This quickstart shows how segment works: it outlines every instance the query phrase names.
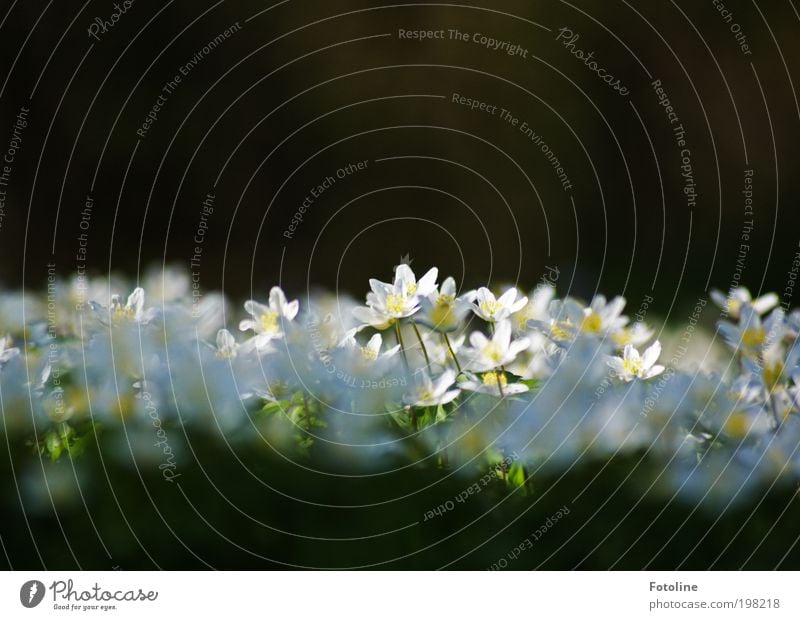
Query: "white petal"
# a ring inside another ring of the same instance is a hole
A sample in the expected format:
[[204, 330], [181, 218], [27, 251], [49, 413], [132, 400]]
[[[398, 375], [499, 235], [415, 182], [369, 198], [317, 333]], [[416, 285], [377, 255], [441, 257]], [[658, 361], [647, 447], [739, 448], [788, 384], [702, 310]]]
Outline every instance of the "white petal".
[[456, 285], [455, 281], [453, 277], [449, 277], [444, 280], [441, 286], [440, 294], [449, 295], [455, 297], [456, 291]]
[[283, 311], [283, 315], [286, 319], [291, 321], [295, 318], [298, 313], [299, 309], [299, 300], [293, 300], [293, 301], [285, 305]]
[[376, 279], [370, 279], [369, 282], [371, 289], [378, 299], [384, 301], [387, 295], [392, 293], [394, 291], [394, 287], [390, 284], [385, 283]]
[[138, 316], [141, 312], [144, 302], [144, 291], [141, 287], [137, 287], [131, 294], [128, 298], [126, 306], [130, 308], [134, 309], [136, 315]]
[[394, 287], [416, 283], [416, 277], [408, 264], [401, 264], [396, 267], [395, 272]]
[[421, 278], [417, 284], [417, 295], [426, 296], [434, 290], [438, 276], [438, 268], [432, 268]]
[[439, 404], [447, 404], [451, 402], [456, 398], [457, 398], [461, 391], [460, 389], [454, 389], [443, 394], [438, 400]]
[[220, 329], [217, 334], [216, 341], [218, 350], [229, 350], [235, 346], [236, 342], [232, 334], [226, 329]]
[[778, 296], [774, 293], [770, 293], [760, 297], [753, 302], [753, 307], [759, 314], [763, 314], [773, 308], [778, 304], [779, 300]]
[[713, 302], [719, 307], [726, 310], [728, 303], [728, 299], [726, 295], [720, 291], [716, 289], [712, 289], [709, 294]]
[[665, 367], [661, 365], [655, 365], [644, 373], [643, 378], [648, 379], [658, 375], [662, 373], [665, 369]]
[[470, 304], [476, 300], [478, 296], [478, 292], [474, 290], [470, 290], [462, 294], [459, 298], [459, 300]]
[[253, 329], [255, 329], [258, 324], [257, 322], [251, 319], [243, 319], [239, 324], [239, 331], [247, 331]]
[[370, 339], [366, 345], [367, 349], [377, 354], [379, 352], [382, 345], [382, 338], [381, 334], [374, 334]]
[[472, 347], [478, 350], [483, 349], [486, 345], [488, 343], [488, 339], [483, 333], [478, 331], [475, 331], [470, 334], [470, 343]]
[[249, 300], [244, 303], [244, 308], [246, 312], [250, 314], [254, 317], [259, 317], [270, 312], [270, 308], [267, 306], [253, 300]]
[[269, 295], [269, 305], [271, 309], [279, 312], [279, 314], [283, 314], [283, 309], [287, 302], [286, 296], [285, 295], [281, 288], [276, 286], [271, 289]]
[[358, 306], [360, 307], [353, 308], [352, 311], [353, 316], [362, 323], [371, 324], [380, 319], [379, 315], [371, 308], [369, 307]]
[[486, 287], [480, 287], [476, 294], [476, 298], [479, 304], [483, 302], [490, 301], [496, 301], [496, 299], [492, 292]]
[[626, 300], [623, 296], [617, 296], [607, 304], [603, 311], [603, 315], [607, 320], [611, 320], [619, 316], [625, 308]]
[[510, 307], [516, 298], [518, 293], [516, 288], [512, 287], [503, 293], [497, 300], [500, 305], [504, 307]]
[[622, 374], [624, 371], [624, 360], [619, 357], [609, 357], [607, 360], [607, 365], [618, 374]]
[[455, 382], [456, 374], [452, 369], [448, 369], [434, 382], [433, 391], [438, 397], [442, 394]]
[[495, 332], [492, 341], [498, 345], [503, 351], [507, 350], [509, 346], [511, 338], [511, 323], [507, 320], [499, 321], [495, 326]]
[[520, 310], [527, 305], [528, 299], [525, 295], [515, 302], [510, 306], [510, 313], [514, 313]]
[[661, 355], [662, 347], [660, 341], [655, 341], [651, 346], [646, 349], [642, 357], [643, 365], [645, 369], [652, 367]]

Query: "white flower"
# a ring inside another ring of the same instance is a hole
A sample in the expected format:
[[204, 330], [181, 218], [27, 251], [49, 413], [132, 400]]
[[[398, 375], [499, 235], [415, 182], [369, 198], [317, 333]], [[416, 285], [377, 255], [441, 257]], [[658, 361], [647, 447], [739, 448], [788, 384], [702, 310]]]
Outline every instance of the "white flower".
[[408, 264], [399, 264], [395, 270], [395, 286], [401, 290], [405, 296], [412, 297], [410, 296], [426, 297], [435, 291], [438, 272], [437, 268], [432, 268], [417, 282], [415, 275]]
[[369, 340], [365, 346], [360, 346], [355, 337], [356, 330], [354, 329], [349, 331], [347, 335], [339, 345], [342, 348], [357, 350], [363, 357], [364, 361], [374, 361], [386, 359], [393, 357], [400, 350], [400, 345], [397, 345], [381, 353], [383, 341], [381, 334], [374, 334]]
[[430, 294], [435, 289], [438, 269], [432, 268], [417, 282], [415, 277], [408, 265], [399, 265], [396, 269], [394, 284], [385, 283], [373, 278], [370, 282], [371, 291], [367, 296], [367, 306], [354, 308], [352, 312], [357, 320], [376, 329], [381, 330], [388, 328], [397, 321], [415, 314], [419, 309], [420, 296]]
[[[422, 335], [431, 363], [443, 367], [454, 364], [453, 358], [447, 345], [443, 338], [442, 334], [434, 332], [428, 332]], [[464, 334], [451, 338], [450, 345], [453, 351], [453, 355], [457, 356], [465, 340]]]
[[12, 341], [10, 336], [5, 336], [4, 338], [0, 338], [0, 364], [3, 364], [18, 356], [20, 352], [19, 348], [11, 347]]
[[480, 393], [490, 394], [496, 396], [506, 396], [523, 393], [530, 390], [524, 383], [508, 383], [507, 379], [504, 373], [496, 371], [490, 371], [482, 374], [480, 378], [470, 374], [466, 375], [468, 379], [458, 384], [464, 390]]
[[629, 344], [635, 347], [641, 346], [650, 341], [655, 331], [649, 327], [645, 323], [637, 322], [629, 327], [625, 326], [615, 331], [610, 335], [618, 348], [622, 348]]
[[661, 345], [658, 340], [640, 355], [639, 351], [631, 345], [626, 345], [623, 353], [623, 357], [609, 357], [608, 364], [621, 380], [625, 381], [631, 381], [636, 378], [643, 379], [648, 379], [658, 375], [664, 371], [664, 366], [656, 364], [661, 353]]
[[423, 302], [423, 310], [415, 320], [418, 320], [432, 329], [441, 332], [448, 332], [457, 330], [469, 309], [469, 302], [462, 298], [456, 298], [456, 283], [452, 277], [448, 277], [443, 282], [440, 289], [435, 288]]
[[603, 333], [622, 329], [628, 322], [628, 318], [621, 315], [627, 301], [622, 297], [618, 296], [608, 302], [603, 295], [597, 295], [593, 300], [590, 306], [584, 309], [584, 315], [579, 325], [581, 332], [596, 333]]
[[456, 373], [452, 369], [448, 369], [434, 381], [426, 372], [421, 372], [417, 374], [417, 381], [413, 392], [404, 399], [406, 404], [418, 407], [423, 407], [436, 406], [446, 404], [454, 400], [460, 394], [460, 389], [448, 389], [455, 383]]
[[162, 303], [170, 302], [183, 301], [190, 298], [191, 288], [191, 281], [188, 273], [175, 266], [167, 266], [161, 269], [151, 269], [145, 278], [144, 285], [150, 298]]
[[236, 342], [234, 336], [226, 329], [220, 329], [217, 334], [216, 339], [216, 352], [218, 357], [229, 359], [235, 358], [238, 352], [239, 346]]
[[476, 315], [488, 322], [495, 322], [502, 321], [523, 308], [528, 303], [528, 298], [524, 296], [518, 298], [518, 293], [517, 289], [512, 287], [505, 292], [498, 298], [486, 287], [480, 287], [474, 297], [475, 302], [472, 307]]
[[123, 306], [120, 295], [116, 294], [112, 295], [108, 308], [94, 301], [89, 302], [90, 306], [97, 317], [103, 324], [119, 324], [131, 322], [142, 324], [148, 323], [156, 314], [156, 308], [151, 308], [144, 311], [144, 299], [145, 295], [144, 291], [141, 287], [137, 287], [130, 295]]
[[736, 287], [731, 289], [727, 296], [717, 289], [711, 289], [710, 294], [711, 298], [717, 306], [724, 310], [733, 318], [739, 318], [742, 308], [746, 305], [751, 305], [758, 315], [762, 315], [777, 306], [779, 302], [779, 297], [773, 293], [766, 294], [760, 297], [753, 299], [749, 290], [744, 287]]
[[498, 368], [504, 365], [511, 364], [519, 353], [529, 347], [530, 343], [528, 338], [521, 338], [512, 342], [511, 337], [511, 325], [509, 321], [502, 321], [497, 323], [491, 341], [482, 333], [477, 331], [470, 334], [470, 341], [471, 347], [465, 350], [466, 366], [476, 371], [480, 372]]
[[774, 309], [763, 323], [754, 306], [745, 303], [741, 308], [739, 314], [739, 321], [737, 325], [724, 321], [718, 322], [718, 328], [723, 337], [730, 346], [747, 354], [768, 349], [779, 343], [787, 332], [788, 328], [785, 322], [785, 312], [780, 308]]
[[270, 290], [269, 299], [269, 305], [264, 305], [253, 300], [248, 300], [244, 305], [245, 310], [251, 315], [251, 319], [242, 320], [238, 326], [241, 331], [253, 330], [256, 334], [253, 344], [259, 349], [272, 339], [280, 337], [283, 333], [281, 327], [282, 320], [291, 321], [297, 316], [299, 309], [299, 301], [288, 302], [284, 293], [279, 287], [274, 287]]
[[514, 317], [515, 324], [517, 331], [522, 332], [527, 331], [528, 327], [528, 321], [545, 321], [549, 320], [550, 316], [548, 311], [550, 304], [554, 298], [556, 291], [554, 286], [547, 284], [540, 284], [531, 294], [527, 303]]

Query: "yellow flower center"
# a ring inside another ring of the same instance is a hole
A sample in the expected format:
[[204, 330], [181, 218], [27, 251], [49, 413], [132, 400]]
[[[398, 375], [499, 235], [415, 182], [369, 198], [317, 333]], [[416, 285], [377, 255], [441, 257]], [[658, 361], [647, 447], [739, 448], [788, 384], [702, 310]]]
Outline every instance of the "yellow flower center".
[[259, 316], [259, 322], [262, 332], [273, 333], [278, 331], [278, 315], [277, 311], [271, 310]]
[[626, 371], [630, 373], [638, 376], [642, 370], [642, 363], [641, 359], [631, 358], [625, 358], [623, 361], [623, 367]]
[[134, 308], [122, 305], [122, 304], [112, 302], [111, 309], [111, 317], [112, 321], [119, 322], [135, 319], [135, 312]]
[[484, 300], [479, 303], [479, 306], [485, 315], [491, 317], [500, 309], [500, 304], [495, 300]]
[[484, 385], [497, 388], [498, 384], [502, 387], [506, 387], [508, 382], [505, 374], [496, 372], [490, 372], [482, 375], [482, 381]]
[[570, 336], [568, 329], [573, 325], [568, 319], [567, 321], [555, 322], [551, 325], [550, 332], [551, 337], [557, 340], [568, 340]]
[[404, 306], [404, 299], [402, 295], [396, 294], [389, 294], [386, 298], [385, 306], [388, 312], [392, 314], [399, 314], [403, 312]]
[[747, 416], [741, 412], [732, 412], [726, 420], [723, 428], [726, 434], [731, 435], [729, 436], [740, 438], [746, 435], [750, 425]]
[[418, 288], [416, 283], [410, 283], [407, 288], [407, 295], [414, 295], [416, 292]]
[[454, 318], [452, 315], [452, 304], [455, 302], [453, 296], [444, 294], [439, 296], [435, 305], [431, 311], [431, 318], [436, 326], [447, 326], [454, 322]]
[[583, 319], [581, 323], [581, 329], [582, 331], [595, 333], [600, 331], [603, 326], [603, 322], [601, 316], [597, 313], [591, 310]]
[[612, 334], [612, 338], [616, 344], [620, 347], [630, 343], [632, 338], [632, 335], [630, 330], [626, 328], [622, 328]]
[[527, 326], [527, 321], [531, 319], [528, 314], [528, 305], [522, 309], [522, 311], [516, 314], [513, 319], [516, 325], [519, 330], [524, 330]]
[[377, 351], [368, 347], [360, 347], [363, 357], [368, 360], [373, 361], [377, 359], [378, 355]]
[[778, 383], [784, 371], [784, 367], [780, 360], [770, 365], [765, 365], [762, 372], [762, 375], [766, 385], [767, 385], [771, 391]]
[[421, 401], [426, 401], [431, 400], [435, 397], [433, 391], [429, 388], [419, 388], [417, 392], [418, 400]]
[[763, 343], [766, 338], [766, 334], [763, 328], [758, 327], [756, 328], [748, 328], [743, 331], [741, 337], [743, 345], [750, 346], [757, 346]]
[[483, 349], [483, 353], [485, 357], [499, 365], [502, 359], [502, 352], [499, 346], [490, 340]]

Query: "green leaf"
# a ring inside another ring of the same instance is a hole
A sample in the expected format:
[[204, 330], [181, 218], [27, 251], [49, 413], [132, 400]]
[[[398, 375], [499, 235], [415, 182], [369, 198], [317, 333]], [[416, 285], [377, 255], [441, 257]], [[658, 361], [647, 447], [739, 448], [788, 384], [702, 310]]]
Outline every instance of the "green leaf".
[[523, 463], [516, 462], [511, 465], [508, 472], [507, 479], [508, 483], [517, 487], [521, 487], [525, 485], [526, 479]]

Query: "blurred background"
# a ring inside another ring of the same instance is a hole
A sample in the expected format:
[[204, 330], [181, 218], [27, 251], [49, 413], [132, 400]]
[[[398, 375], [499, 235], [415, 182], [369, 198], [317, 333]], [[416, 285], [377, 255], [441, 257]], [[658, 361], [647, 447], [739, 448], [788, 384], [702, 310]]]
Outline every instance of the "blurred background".
[[[679, 323], [707, 289], [739, 283], [756, 291], [775, 290], [793, 306], [790, 272], [800, 239], [798, 160], [800, 116], [795, 78], [800, 71], [800, 17], [793, 1], [548, 2], [260, 1], [63, 2], [0, 2], [0, 248], [0, 285], [43, 293], [51, 271], [65, 277], [79, 270], [137, 278], [154, 265], [170, 264], [189, 270], [201, 294], [220, 289], [233, 298], [262, 297], [278, 282], [295, 298], [317, 287], [363, 296], [370, 276], [388, 280], [403, 255], [422, 271], [434, 265], [465, 287], [516, 283], [527, 290], [548, 274], [562, 295], [625, 294], [635, 309], [646, 295], [655, 298], [650, 312]], [[85, 499], [100, 524], [90, 523], [80, 505], [68, 515], [8, 513], [8, 530], [31, 535], [3, 537], [9, 564], [98, 567], [264, 566], [263, 560], [214, 537], [207, 554], [195, 554], [201, 530], [180, 531], [180, 522], [199, 523], [190, 504], [152, 496], [133, 470], [95, 463], [116, 484]], [[609, 523], [634, 510], [633, 523], [690, 521], [688, 540], [676, 538], [653, 567], [705, 567], [709, 556], [694, 544], [713, 527], [712, 548], [736, 535], [743, 513], [757, 525], [726, 551], [725, 566], [773, 567], [796, 535], [767, 528], [792, 498], [791, 491], [717, 521], [679, 506], [642, 503], [624, 490], [595, 523]], [[376, 557], [367, 543], [332, 550], [279, 534], [281, 528], [309, 519], [305, 532], [313, 537], [321, 523], [336, 523], [324, 535], [351, 537], [370, 528], [294, 502], [259, 505], [258, 486], [243, 485], [241, 501], [278, 530], [270, 532], [241, 517], [228, 521], [229, 533], [247, 532], [281, 562], [332, 566], [370, 563]], [[412, 529], [379, 548], [381, 558], [395, 558], [408, 548], [437, 547], [401, 566], [439, 566], [486, 539], [482, 529], [439, 544], [454, 525], [442, 519], [430, 533]], [[560, 567], [605, 567], [631, 546], [621, 531], [586, 564], [579, 563], [600, 538], [589, 526], [563, 550], [560, 546], [575, 530], [548, 539]], [[564, 502], [556, 490], [534, 516], [515, 522], [528, 506], [511, 502], [501, 522], [520, 525], [458, 566], [483, 567]], [[353, 491], [343, 482], [315, 481], [310, 495], [325, 504]], [[405, 507], [415, 517], [461, 490], [459, 482]], [[641, 568], [659, 537], [644, 537], [618, 567]], [[627, 479], [630, 463], [607, 469], [598, 502]], [[65, 535], [95, 526], [111, 539], [112, 555], [92, 536], [83, 543]], [[18, 473], [4, 460], [4, 488], [14, 499]], [[418, 487], [417, 472], [398, 476], [387, 488]], [[261, 461], [260, 468], [295, 476], [286, 465]], [[390, 507], [360, 517], [393, 522]], [[41, 541], [38, 559], [29, 553], [31, 539]], [[224, 454], [212, 454], [225, 478]], [[524, 561], [536, 567], [548, 553]]]
[[[278, 282], [297, 295], [312, 284], [364, 294], [368, 277], [383, 276], [407, 253], [421, 269], [434, 264], [466, 285], [515, 282], [531, 287], [551, 265], [560, 268], [559, 292], [590, 296], [597, 290], [637, 297], [654, 292], [658, 310], [666, 315], [674, 296], [691, 303], [711, 285], [727, 289], [737, 272], [744, 285], [781, 291], [798, 245], [797, 156], [800, 113], [792, 77], [797, 71], [797, 16], [791, 3], [726, 2], [722, 13], [712, 2], [502, 3], [357, 2], [177, 2], [132, 4], [109, 29], [115, 5], [51, 6], [46, 2], [15, 3], [4, 11], [0, 147], [10, 140], [20, 108], [30, 109], [8, 185], [0, 237], [6, 258], [0, 266], [0, 279], [8, 287], [43, 284], [50, 261], [65, 275], [77, 269], [78, 235], [87, 233], [84, 262], [94, 272], [131, 274], [163, 261], [189, 267], [207, 193], [215, 195], [199, 262], [193, 268], [205, 291], [221, 287], [238, 299]], [[287, 230], [304, 201], [328, 176], [337, 179], [308, 207], [295, 231]], [[623, 96], [576, 56], [587, 53], [629, 93]], [[452, 102], [454, 93], [495, 107], [495, 114]], [[659, 79], [678, 119], [671, 121], [652, 84]], [[421, 40], [403, 38], [399, 31], [439, 31], [445, 38]], [[752, 170], [752, 211], [745, 210], [745, 170]], [[367, 162], [365, 169], [338, 179], [336, 173], [354, 162]], [[516, 55], [487, 46], [486, 37], [519, 49]], [[683, 148], [689, 149], [690, 179], [682, 178]], [[92, 199], [91, 221], [80, 228], [88, 197]], [[678, 146], [675, 128], [684, 127], [686, 147]], [[143, 138], [136, 134], [158, 106]], [[691, 202], [683, 191], [689, 182], [697, 196]], [[739, 245], [753, 220], [743, 257]], [[516, 126], [500, 115], [503, 108], [518, 121]]]

